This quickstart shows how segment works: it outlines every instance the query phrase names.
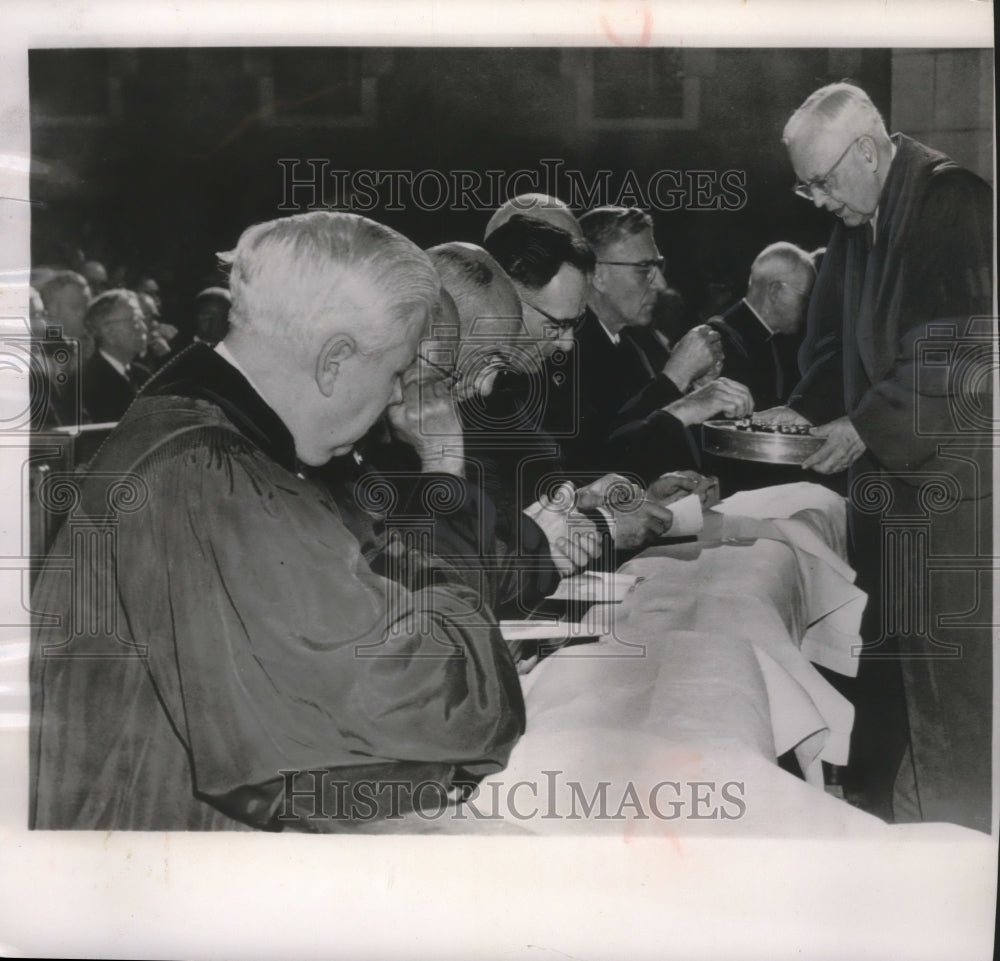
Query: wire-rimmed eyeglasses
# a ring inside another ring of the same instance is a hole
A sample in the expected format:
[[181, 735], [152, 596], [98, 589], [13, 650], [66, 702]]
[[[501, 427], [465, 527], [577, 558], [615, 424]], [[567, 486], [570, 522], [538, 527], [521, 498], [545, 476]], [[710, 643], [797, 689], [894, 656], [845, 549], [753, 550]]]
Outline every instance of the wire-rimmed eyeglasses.
[[814, 191], [819, 191], [829, 196], [828, 181], [853, 147], [861, 139], [859, 135], [851, 142], [824, 175], [805, 182], [800, 180], [795, 183], [792, 189], [796, 195], [811, 202], [814, 198]]

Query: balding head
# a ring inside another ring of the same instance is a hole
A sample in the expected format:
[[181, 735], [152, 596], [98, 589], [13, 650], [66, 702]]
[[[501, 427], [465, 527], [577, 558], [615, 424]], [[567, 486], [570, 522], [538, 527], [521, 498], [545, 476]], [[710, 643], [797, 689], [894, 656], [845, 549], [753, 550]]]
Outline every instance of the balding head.
[[518, 214], [547, 223], [566, 231], [578, 239], [582, 239], [583, 235], [580, 225], [568, 206], [556, 197], [539, 193], [527, 193], [515, 197], [507, 201], [491, 216], [484, 234], [484, 239], [489, 237], [496, 229], [510, 220], [513, 216]]
[[796, 333], [801, 327], [816, 274], [811, 257], [807, 252], [788, 242], [779, 242], [770, 245], [760, 252], [752, 264], [746, 300], [775, 333]]
[[258, 224], [244, 232], [234, 250], [222, 258], [230, 264], [231, 328], [224, 341], [259, 392], [293, 435], [298, 456], [307, 464], [324, 464], [330, 457], [347, 453], [389, 406], [402, 402], [401, 376], [416, 356], [417, 347], [440, 291], [440, 281], [428, 257], [410, 241], [392, 229], [352, 213], [317, 211]]
[[485, 395], [490, 391], [500, 358], [505, 357], [523, 336], [521, 303], [513, 283], [495, 259], [483, 248], [465, 242], [449, 242], [431, 248], [427, 251], [440, 277], [445, 293], [444, 303], [440, 309], [442, 317], [454, 316], [460, 343], [453, 362], [462, 374], [455, 393], [463, 401], [473, 392]]

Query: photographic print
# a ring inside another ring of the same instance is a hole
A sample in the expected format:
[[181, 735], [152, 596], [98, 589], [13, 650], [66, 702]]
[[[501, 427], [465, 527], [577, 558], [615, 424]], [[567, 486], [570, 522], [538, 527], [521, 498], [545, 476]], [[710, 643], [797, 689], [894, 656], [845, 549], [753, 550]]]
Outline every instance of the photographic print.
[[[29, 31], [18, 56], [21, 116], [4, 163], [7, 221], [19, 238], [4, 259], [4, 618], [0, 712], [6, 779], [1, 813], [18, 866], [87, 890], [69, 930], [47, 933], [6, 911], [2, 943], [41, 955], [83, 943], [91, 956], [390, 955], [406, 950], [404, 932], [379, 927], [388, 889], [429, 950], [475, 956], [731, 956], [741, 932], [777, 906], [785, 926], [750, 939], [747, 956], [856, 956], [864, 943], [907, 956], [989, 957], [996, 846], [994, 465], [996, 446], [994, 63], [990, 35], [972, 29], [933, 47], [893, 28], [741, 39], [665, 28], [666, 4], [588, 7], [589, 35], [519, 24], [505, 33], [380, 29], [377, 4], [328, 35], [226, 31], [209, 17], [196, 34]], [[271, 917], [282, 931], [336, 899], [351, 936], [285, 934], [286, 948], [266, 940]], [[850, 892], [861, 874], [886, 897], [854, 934]], [[262, 890], [255, 866], [281, 880], [282, 896], [249, 918]], [[165, 918], [195, 917], [191, 930], [165, 934]], [[585, 904], [611, 919], [597, 936]], [[459, 904], [482, 920], [454, 922]]]

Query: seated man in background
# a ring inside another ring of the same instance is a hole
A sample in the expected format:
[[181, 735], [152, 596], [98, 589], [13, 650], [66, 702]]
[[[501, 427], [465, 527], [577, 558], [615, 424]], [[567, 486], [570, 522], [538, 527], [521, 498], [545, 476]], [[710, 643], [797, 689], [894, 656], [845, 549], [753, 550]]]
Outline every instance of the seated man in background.
[[[574, 327], [583, 311], [592, 256], [582, 242], [546, 223], [516, 215], [493, 232], [485, 244], [499, 254], [498, 263], [510, 277], [523, 313], [523, 335], [504, 350], [512, 370], [500, 373], [488, 399], [462, 404], [466, 443], [482, 463], [484, 476], [491, 478], [501, 504], [513, 504], [522, 509], [567, 481], [579, 488], [577, 505], [597, 512], [588, 515], [610, 534], [615, 549], [632, 551], [668, 532], [674, 518], [665, 503], [699, 485], [691, 476], [675, 483], [662, 482], [656, 489], [656, 496], [644, 496], [629, 479], [613, 476], [613, 470], [580, 469], [566, 458], [566, 444], [575, 442], [575, 426], [572, 420]], [[477, 304], [474, 290], [462, 292], [470, 275], [444, 270], [444, 284], [457, 300], [468, 304], [470, 313], [463, 320], [463, 330], [470, 332], [487, 308]], [[607, 544], [601, 566], [615, 566], [614, 550]], [[621, 493], [625, 500], [616, 507], [610, 506]], [[513, 300], [507, 310], [517, 309]], [[570, 421], [561, 420], [569, 411]]]
[[88, 360], [94, 349], [93, 341], [84, 321], [91, 298], [91, 292], [84, 277], [73, 271], [58, 271], [38, 285], [38, 290], [44, 305], [48, 325], [61, 328], [63, 340], [79, 343], [78, 355], [81, 362]]
[[421, 805], [440, 805], [427, 783], [446, 791], [456, 778], [481, 776], [503, 768], [525, 722], [515, 665], [468, 571], [437, 565], [430, 580], [406, 578], [411, 549], [400, 541], [387, 546], [400, 581], [388, 581], [371, 568], [328, 493], [309, 473], [335, 456], [347, 455], [384, 411], [403, 402], [401, 376], [411, 365], [441, 286], [427, 256], [397, 232], [357, 215], [321, 211], [259, 224], [244, 232], [231, 256], [232, 330], [218, 348], [196, 345], [157, 375], [118, 426], [81, 482], [81, 515], [114, 528], [115, 550], [75, 558], [77, 582], [102, 589], [80, 592], [64, 571], [75, 525], [63, 526], [33, 596], [32, 699], [30, 823], [32, 827], [165, 830], [239, 828], [336, 830]]
[[84, 366], [82, 388], [84, 404], [94, 423], [118, 422], [135, 398], [139, 389], [150, 376], [150, 371], [136, 360], [144, 353], [147, 343], [147, 329], [136, 294], [120, 288], [104, 292], [88, 308], [85, 322], [96, 346], [96, 351]]
[[645, 329], [651, 326], [658, 298], [668, 291], [662, 272], [663, 261], [654, 240], [651, 217], [636, 208], [601, 207], [581, 215], [580, 224], [597, 260], [588, 292], [588, 309], [576, 333], [578, 385], [569, 398], [576, 406], [576, 436], [566, 449], [571, 465], [599, 473], [614, 470], [633, 472], [647, 483], [668, 470], [694, 468], [699, 465], [699, 445], [685, 428], [721, 413], [736, 417], [749, 411], [749, 395], [743, 387], [724, 378], [718, 379], [722, 356], [718, 333], [703, 325], [688, 331], [669, 352]]
[[143, 365], [151, 371], [156, 370], [166, 362], [172, 350], [172, 343], [177, 336], [179, 330], [172, 325], [162, 322], [159, 304], [151, 295], [139, 292], [137, 296], [147, 330], [147, 347], [142, 357]]
[[228, 290], [221, 287], [208, 287], [197, 294], [194, 300], [194, 341], [208, 344], [213, 346], [225, 338], [229, 328], [229, 315], [232, 301]]
[[784, 403], [797, 380], [797, 370], [789, 364], [790, 351], [782, 347], [783, 342], [790, 342], [797, 353], [796, 337], [801, 331], [816, 272], [809, 254], [791, 243], [779, 242], [770, 245], [760, 252], [752, 263], [746, 296], [720, 317], [711, 319], [707, 324], [720, 334], [724, 356], [722, 376], [744, 384], [752, 393], [755, 410], [763, 410]]

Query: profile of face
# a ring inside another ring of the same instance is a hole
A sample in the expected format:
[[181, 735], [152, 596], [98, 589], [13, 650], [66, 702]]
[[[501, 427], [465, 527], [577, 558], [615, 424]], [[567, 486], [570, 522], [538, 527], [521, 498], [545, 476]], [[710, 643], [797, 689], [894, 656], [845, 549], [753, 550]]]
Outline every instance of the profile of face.
[[100, 346], [106, 351], [127, 364], [142, 354], [146, 348], [148, 338], [147, 325], [137, 304], [121, 302], [114, 309], [100, 324], [99, 334]]
[[849, 126], [835, 121], [827, 124], [815, 122], [802, 130], [788, 145], [789, 156], [797, 178], [796, 193], [810, 200], [816, 207], [827, 210], [840, 218], [849, 227], [855, 227], [870, 221], [878, 206], [880, 190], [878, 153], [873, 139], [866, 135], [857, 136]]
[[767, 296], [766, 321], [774, 332], [784, 334], [794, 334], [802, 329], [813, 281], [811, 277], [789, 272], [784, 279], [775, 279], [768, 285]]
[[598, 262], [592, 283], [602, 302], [602, 307], [612, 314], [607, 319], [621, 326], [645, 327], [652, 323], [658, 298], [669, 289], [661, 269], [662, 260], [650, 229], [645, 229], [637, 233], [624, 236], [604, 248], [597, 257]]
[[427, 308], [414, 304], [405, 316], [387, 317], [393, 306], [361, 289], [363, 284], [355, 283], [352, 290], [345, 289], [336, 311], [341, 316], [350, 313], [353, 331], [388, 331], [377, 348], [368, 347], [354, 335], [335, 334], [324, 344], [317, 361], [315, 379], [322, 399], [319, 403], [319, 423], [304, 448], [297, 442], [300, 457], [307, 463], [317, 465], [350, 452], [389, 407], [403, 402], [403, 378], [414, 362], [427, 322]]
[[588, 291], [588, 278], [583, 272], [564, 262], [549, 282], [540, 289], [530, 289], [519, 286], [518, 291], [522, 304], [524, 328], [534, 349], [522, 351], [529, 367], [540, 368], [543, 361], [559, 351], [570, 351], [574, 345], [574, 331], [585, 311]]

